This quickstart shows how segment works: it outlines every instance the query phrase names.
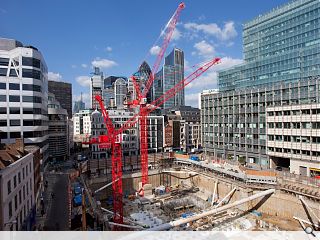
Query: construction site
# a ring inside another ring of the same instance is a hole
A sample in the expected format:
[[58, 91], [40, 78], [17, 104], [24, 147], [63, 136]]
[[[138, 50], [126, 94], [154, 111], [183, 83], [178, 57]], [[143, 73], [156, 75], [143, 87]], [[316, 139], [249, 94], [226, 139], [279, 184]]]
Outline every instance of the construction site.
[[[132, 77], [135, 90], [135, 98], [128, 104], [136, 114], [119, 128], [114, 126], [104, 106], [103, 99], [97, 94], [96, 99], [99, 103], [108, 134], [93, 138], [84, 144], [96, 144], [110, 152], [112, 165], [111, 169], [106, 169], [106, 175], [93, 176], [82, 174], [78, 179], [72, 182], [73, 191], [82, 188], [82, 199], [78, 199], [78, 204], [72, 208], [72, 212], [82, 212], [82, 230], [125, 230], [134, 231], [149, 230], [153, 231], [174, 230], [197, 231], [290, 231], [303, 230], [308, 231], [320, 229], [320, 195], [318, 178], [311, 182], [288, 174], [280, 174], [270, 170], [259, 170], [249, 169], [237, 162], [219, 161], [204, 154], [190, 156], [186, 154], [164, 153], [148, 154], [147, 129], [147, 116], [210, 68], [219, 63], [221, 58], [215, 58], [203, 64], [182, 81], [156, 100], [149, 104], [146, 103], [146, 97], [172, 35], [181, 12], [185, 6], [181, 3], [169, 21], [164, 31], [163, 43], [154, 65], [149, 80], [143, 84]], [[123, 169], [124, 161], [122, 154], [122, 138], [137, 123], [140, 127], [140, 153], [137, 166], [129, 170]]]
[[[122, 180], [123, 188], [123, 223], [117, 223], [113, 221], [114, 214], [112, 185], [111, 178], [105, 177], [100, 177], [88, 179], [81, 177], [82, 181], [89, 196], [87, 210], [95, 219], [99, 219], [100, 226], [106, 230], [125, 230], [134, 231], [147, 230], [224, 231], [302, 231], [302, 226], [313, 226], [315, 230], [319, 228], [319, 210], [320, 194], [318, 183], [300, 183], [295, 179], [285, 179], [270, 172], [259, 173], [254, 176], [251, 169], [247, 174], [244, 169], [240, 171], [247, 177], [247, 181], [243, 181], [232, 175], [232, 171], [228, 170], [231, 166], [226, 163], [218, 163], [210, 164], [203, 162], [203, 167], [200, 162], [194, 163], [189, 160], [183, 160], [176, 157], [163, 159], [161, 154], [155, 168], [149, 171], [149, 183], [143, 186], [144, 194], [138, 192], [141, 187], [141, 175], [139, 171], [132, 173], [124, 173]], [[251, 180], [256, 176], [255, 183]], [[260, 184], [256, 179], [260, 179]]]

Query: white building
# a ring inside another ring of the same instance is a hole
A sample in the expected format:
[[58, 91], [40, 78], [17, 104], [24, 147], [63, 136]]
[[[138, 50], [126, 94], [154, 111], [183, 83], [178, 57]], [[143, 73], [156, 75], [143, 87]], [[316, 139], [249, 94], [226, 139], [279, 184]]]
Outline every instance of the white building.
[[91, 115], [93, 111], [91, 109], [87, 109], [85, 110], [81, 110], [73, 116], [73, 125], [74, 139], [73, 137], [74, 142], [82, 142], [85, 138], [90, 137], [91, 133]]
[[48, 126], [47, 107], [48, 91], [47, 68], [45, 61], [40, 52], [35, 48], [31, 46], [24, 46], [16, 40], [0, 38], [0, 138], [3, 143], [13, 143], [16, 138], [24, 138], [25, 145], [36, 145], [40, 147], [44, 162], [48, 156], [47, 150], [48, 146]]
[[0, 230], [22, 230], [20, 229], [30, 230], [30, 221], [33, 211], [35, 202], [34, 189], [34, 177], [33, 154], [26, 152], [22, 149], [9, 148], [5, 150], [0, 150]]
[[[164, 116], [147, 116], [148, 132], [148, 152], [151, 153], [159, 152], [163, 151], [164, 137]], [[129, 159], [133, 158], [137, 158], [138, 155], [140, 155], [140, 149], [139, 147], [140, 143], [139, 124], [135, 124], [134, 126], [127, 130], [122, 134], [123, 168], [127, 167]], [[91, 173], [101, 172], [105, 174], [107, 169], [111, 169], [111, 155], [109, 148], [100, 148], [98, 144], [91, 144], [91, 158], [88, 162], [88, 169], [90, 169]], [[116, 129], [122, 128], [123, 124], [133, 117], [134, 113], [124, 109], [120, 110], [108, 110], [108, 114], [114, 125]], [[97, 137], [101, 135], [107, 135], [107, 132], [102, 115], [99, 111], [94, 111], [92, 114], [92, 119], [91, 138]]]
[[270, 160], [271, 167], [279, 166], [284, 167], [289, 167], [291, 173], [293, 173], [305, 176], [315, 176], [320, 175], [320, 104], [313, 103], [315, 104], [305, 104], [286, 106], [269, 107], [266, 109], [267, 115], [267, 153]]

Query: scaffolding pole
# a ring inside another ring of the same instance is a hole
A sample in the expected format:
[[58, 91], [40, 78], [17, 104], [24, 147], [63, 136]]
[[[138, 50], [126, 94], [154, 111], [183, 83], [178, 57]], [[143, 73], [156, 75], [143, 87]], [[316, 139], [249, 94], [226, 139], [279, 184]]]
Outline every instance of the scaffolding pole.
[[231, 195], [236, 189], [236, 187], [234, 188], [220, 201], [215, 207], [216, 208], [220, 207], [227, 198], [231, 196]]

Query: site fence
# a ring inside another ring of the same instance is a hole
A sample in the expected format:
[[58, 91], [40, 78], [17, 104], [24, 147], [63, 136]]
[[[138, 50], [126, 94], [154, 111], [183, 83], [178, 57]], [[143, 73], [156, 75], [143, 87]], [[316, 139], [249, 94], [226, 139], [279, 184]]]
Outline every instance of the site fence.
[[301, 184], [305, 185], [314, 186], [320, 187], [320, 179], [317, 179], [313, 177], [303, 176], [295, 174], [289, 172], [281, 171], [283, 172], [277, 171], [277, 176], [279, 180], [287, 181]]

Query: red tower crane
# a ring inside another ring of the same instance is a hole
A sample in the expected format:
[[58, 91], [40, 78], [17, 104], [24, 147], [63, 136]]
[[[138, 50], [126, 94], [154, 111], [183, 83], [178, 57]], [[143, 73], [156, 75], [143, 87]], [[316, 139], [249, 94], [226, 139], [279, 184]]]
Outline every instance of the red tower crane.
[[99, 104], [101, 109], [104, 120], [107, 130], [107, 135], [100, 135], [99, 137], [91, 139], [90, 144], [98, 144], [100, 148], [111, 148], [112, 174], [113, 203], [113, 209], [114, 213], [113, 222], [123, 224], [123, 206], [122, 199], [123, 195], [122, 186], [122, 150], [121, 145], [123, 132], [131, 128], [137, 124], [140, 119], [142, 110], [145, 117], [153, 111], [157, 109], [165, 102], [171, 98], [189, 84], [196, 79], [214, 65], [220, 62], [220, 58], [215, 58], [210, 61], [206, 63], [194, 72], [177, 84], [156, 100], [140, 109], [140, 113], [137, 113], [126, 122], [123, 125], [120, 129], [115, 129], [113, 124], [105, 107], [101, 96], [97, 96], [95, 97]]
[[122, 186], [122, 150], [121, 145], [123, 132], [135, 126], [139, 121], [140, 125], [140, 140], [142, 183], [143, 185], [148, 182], [148, 162], [147, 123], [147, 115], [159, 107], [165, 102], [171, 98], [176, 94], [215, 64], [216, 64], [220, 61], [219, 57], [214, 59], [205, 64], [176, 85], [171, 89], [150, 104], [147, 105], [146, 100], [146, 96], [154, 80], [154, 75], [157, 71], [169, 43], [179, 17], [181, 10], [185, 7], [184, 3], [180, 3], [172, 18], [171, 18], [166, 27], [167, 32], [165, 35], [163, 43], [149, 78], [145, 85], [145, 88], [141, 91], [134, 77], [133, 82], [138, 97], [133, 101], [133, 105], [139, 107], [139, 113], [136, 114], [125, 123], [123, 125], [120, 129], [115, 129], [102, 100], [101, 96], [97, 96], [95, 97], [100, 106], [107, 130], [107, 135], [101, 135], [96, 138], [92, 138], [90, 141], [91, 144], [98, 144], [100, 148], [111, 148], [112, 174], [113, 204], [114, 215], [113, 220], [116, 223], [123, 224], [123, 206], [122, 199], [123, 195]]
[[171, 19], [169, 21], [164, 31], [164, 36], [162, 45], [156, 59], [155, 63], [152, 68], [151, 74], [146, 82], [144, 89], [141, 91], [140, 87], [136, 81], [135, 77], [132, 77], [132, 81], [136, 91], [137, 99], [133, 100], [133, 105], [140, 108], [139, 120], [140, 128], [140, 154], [141, 162], [142, 182], [142, 186], [148, 182], [148, 139], [147, 132], [148, 134], [147, 117], [146, 104], [147, 94], [151, 87], [154, 81], [154, 75], [158, 70], [162, 60], [165, 52], [169, 44], [179, 18], [181, 12], [185, 7], [185, 5], [182, 1], [179, 5]]

